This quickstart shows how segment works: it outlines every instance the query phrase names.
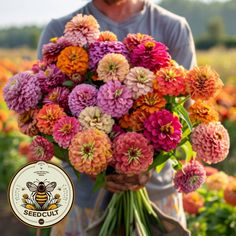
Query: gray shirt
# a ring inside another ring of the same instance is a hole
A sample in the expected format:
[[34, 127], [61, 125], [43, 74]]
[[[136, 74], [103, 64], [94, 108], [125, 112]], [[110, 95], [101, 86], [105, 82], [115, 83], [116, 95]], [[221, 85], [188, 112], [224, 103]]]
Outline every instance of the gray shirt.
[[[42, 45], [48, 43], [51, 37], [58, 37], [62, 35], [64, 30], [65, 24], [74, 16], [79, 13], [93, 15], [97, 20], [100, 25], [100, 31], [109, 30], [115, 33], [121, 42], [128, 33], [139, 33], [148, 34], [154, 37], [158, 41], [162, 42], [169, 48], [169, 52], [176, 61], [188, 69], [195, 65], [196, 61], [195, 54], [195, 49], [191, 31], [188, 24], [184, 18], [176, 15], [147, 0], [142, 11], [123, 22], [119, 23], [113, 21], [102, 13], [90, 2], [82, 8], [62, 18], [51, 20], [44, 30], [41, 36], [38, 49], [38, 57], [41, 58]], [[173, 186], [173, 171], [169, 161], [159, 175], [155, 172], [146, 186], [150, 196], [151, 200], [155, 201], [165, 197], [176, 191]], [[69, 173], [75, 185], [77, 198], [77, 202], [80, 207], [86, 207], [93, 208], [97, 195], [93, 190], [94, 181], [89, 177], [82, 174], [79, 182], [77, 178], [68, 164], [64, 163], [63, 166]]]

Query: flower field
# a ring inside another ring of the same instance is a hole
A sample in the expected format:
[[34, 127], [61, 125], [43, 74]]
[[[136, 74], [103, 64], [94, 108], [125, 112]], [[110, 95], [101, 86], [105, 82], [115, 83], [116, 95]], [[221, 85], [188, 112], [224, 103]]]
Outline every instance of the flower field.
[[[216, 107], [220, 118], [230, 135], [231, 145], [229, 156], [226, 160], [214, 166], [224, 172], [218, 172], [214, 169], [210, 169], [214, 174], [210, 173], [206, 184], [196, 192], [185, 196], [184, 201], [185, 209], [188, 214], [188, 226], [195, 236], [205, 236], [218, 235], [236, 235], [236, 208], [231, 205], [235, 205], [236, 198], [235, 194], [236, 190], [236, 180], [231, 176], [236, 176], [236, 145], [233, 144], [236, 140], [236, 103], [236, 74], [233, 62], [236, 60], [236, 50], [232, 50], [228, 51], [222, 48], [218, 48], [210, 51], [198, 51], [198, 61], [199, 65], [204, 65], [209, 64], [219, 73], [225, 85], [223, 89], [212, 102], [212, 106]], [[0, 191], [5, 191], [10, 180], [15, 171], [31, 157], [28, 154], [28, 147], [30, 142], [30, 138], [21, 134], [18, 129], [23, 129], [26, 127], [17, 127], [15, 114], [7, 109], [2, 97], [2, 89], [9, 77], [20, 71], [25, 71], [31, 67], [36, 57], [36, 52], [27, 49], [13, 50], [0, 49], [0, 132]], [[140, 113], [133, 113], [128, 123], [125, 116], [120, 122], [121, 127], [131, 125], [134, 130], [140, 130], [139, 121], [147, 110]], [[86, 127], [85, 117], [96, 111], [84, 110], [84, 115], [81, 111], [79, 119], [82, 125]], [[104, 123], [104, 132], [108, 131], [113, 124], [107, 117], [103, 117]], [[68, 147], [67, 140], [62, 140], [58, 133], [55, 136], [62, 145]], [[218, 119], [218, 114], [211, 113], [211, 120]], [[141, 106], [142, 102], [142, 96], [137, 101], [136, 107]], [[20, 120], [26, 119], [26, 117], [18, 116], [18, 123], [21, 124]], [[49, 125], [42, 124], [41, 129], [48, 129]], [[212, 109], [201, 104], [195, 105], [207, 109]], [[166, 105], [160, 100], [157, 105], [162, 106]], [[43, 146], [43, 140], [39, 140], [35, 139], [34, 142], [40, 142]], [[134, 88], [131, 82], [127, 87]], [[107, 75], [100, 74], [105, 80]], [[66, 91], [57, 91], [57, 93], [66, 93]], [[196, 118], [196, 114], [192, 114], [192, 119]], [[73, 119], [64, 121], [73, 123]], [[77, 108], [72, 112], [77, 113]], [[138, 71], [133, 71], [134, 75]], [[59, 125], [63, 126], [63, 121]], [[91, 136], [96, 134], [87, 134]], [[45, 96], [45, 104], [47, 99]], [[79, 130], [79, 127], [74, 128]], [[103, 95], [106, 95], [104, 91]]]

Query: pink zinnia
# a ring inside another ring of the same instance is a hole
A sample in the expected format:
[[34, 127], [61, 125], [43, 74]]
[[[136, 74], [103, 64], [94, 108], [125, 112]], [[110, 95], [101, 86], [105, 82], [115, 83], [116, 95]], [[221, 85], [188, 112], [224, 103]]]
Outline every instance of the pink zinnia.
[[53, 128], [53, 137], [54, 139], [59, 145], [60, 146], [64, 148], [68, 148], [72, 139], [80, 129], [80, 125], [76, 118], [72, 117], [64, 116], [56, 122]]
[[108, 82], [102, 86], [100, 88], [98, 92], [98, 105], [102, 110], [104, 112], [114, 117], [118, 118], [124, 115], [131, 108], [133, 104], [132, 95], [131, 91], [124, 85], [123, 85], [118, 81], [110, 81]]
[[32, 142], [29, 147], [29, 160], [32, 161], [47, 161], [51, 160], [54, 154], [54, 151], [53, 144], [51, 143], [46, 139], [40, 136], [37, 136]]
[[210, 164], [213, 163], [217, 163], [224, 160], [227, 156], [229, 152], [230, 142], [229, 134], [228, 133], [226, 129], [218, 122], [212, 122], [208, 124], [201, 123], [203, 124], [198, 125], [193, 131], [191, 136], [192, 146], [194, 151], [197, 152], [197, 157]]
[[139, 45], [131, 52], [130, 57], [131, 64], [134, 66], [140, 66], [149, 69], [154, 72], [155, 72], [161, 68], [168, 66], [171, 58], [168, 52], [167, 51], [167, 47], [163, 44], [159, 42], [154, 42], [148, 41], [150, 42], [143, 43]]
[[153, 113], [145, 120], [144, 125], [145, 129], [144, 132], [144, 136], [149, 140], [150, 140], [156, 150], [159, 151], [163, 150], [166, 151], [170, 151], [176, 148], [178, 143], [182, 140], [181, 139], [182, 129], [181, 131], [182, 126], [178, 118], [179, 117], [174, 116], [170, 111], [164, 109], [160, 111]]
[[192, 192], [199, 188], [205, 181], [206, 177], [206, 173], [204, 168], [198, 161], [192, 160], [184, 166], [182, 170], [178, 170], [175, 175], [174, 179], [174, 183], [176, 188], [179, 192], [182, 192], [187, 193]]
[[148, 167], [152, 164], [153, 160], [153, 146], [149, 145], [149, 141], [141, 134], [133, 132], [127, 132], [129, 133], [122, 134], [116, 138], [113, 144], [113, 159], [112, 163], [118, 173], [129, 174], [138, 174], [147, 171]]

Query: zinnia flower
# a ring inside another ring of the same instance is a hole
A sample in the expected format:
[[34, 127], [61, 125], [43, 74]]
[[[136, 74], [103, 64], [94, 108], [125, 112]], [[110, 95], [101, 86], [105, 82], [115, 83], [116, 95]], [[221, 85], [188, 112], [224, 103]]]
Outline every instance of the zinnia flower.
[[77, 171], [91, 175], [97, 175], [106, 169], [109, 162], [111, 161], [112, 155], [111, 145], [109, 137], [103, 132], [96, 129], [90, 129], [78, 132], [72, 140], [71, 144], [69, 148], [69, 159], [71, 163]]
[[215, 96], [222, 87], [223, 83], [219, 77], [219, 75], [213, 70], [208, 66], [203, 66], [199, 67], [196, 67], [189, 71], [188, 75], [187, 73], [188, 78], [188, 82], [189, 92], [192, 98], [192, 99], [196, 100], [198, 99], [207, 100]]
[[53, 127], [55, 124], [57, 120], [66, 115], [63, 110], [59, 105], [55, 104], [51, 104], [47, 105], [44, 105], [40, 110], [37, 115], [37, 122], [38, 120], [37, 126], [41, 132], [45, 134], [52, 135], [53, 131]]
[[231, 182], [228, 185], [224, 191], [224, 198], [225, 202], [233, 206], [236, 206], [236, 178], [233, 178]]
[[179, 117], [174, 116], [172, 113], [167, 110], [163, 110], [159, 111], [152, 114], [147, 118], [144, 124], [145, 129], [144, 130], [144, 135], [153, 145], [155, 150], [159, 151], [162, 150], [167, 151], [167, 152], [176, 148], [178, 143], [181, 141], [182, 130], [182, 126], [178, 118]]
[[206, 182], [207, 188], [210, 190], [224, 190], [227, 186], [229, 182], [229, 178], [228, 177], [224, 172], [220, 171], [212, 175], [207, 177]]
[[41, 98], [41, 91], [39, 82], [35, 76], [32, 73], [28, 72], [21, 72], [17, 74], [10, 78], [3, 90], [3, 93], [5, 101], [10, 109], [20, 113], [31, 110], [32, 108], [36, 108], [38, 103]]
[[127, 132], [129, 133], [122, 134], [118, 137], [115, 140], [113, 144], [113, 164], [115, 168], [118, 173], [129, 174], [139, 174], [143, 172], [147, 171], [148, 167], [152, 164], [153, 160], [153, 155], [154, 153], [153, 148], [149, 143], [147, 139], [141, 134], [133, 132]]
[[116, 41], [108, 41], [102, 42], [104, 41], [99, 41], [94, 43], [89, 46], [89, 66], [90, 70], [95, 71], [96, 71], [98, 63], [106, 54], [111, 53], [121, 54], [127, 58], [128, 60], [128, 52], [126, 48], [122, 42]]
[[197, 158], [201, 159], [207, 163], [211, 164], [212, 163], [217, 163], [223, 160], [227, 157], [229, 151], [230, 141], [228, 133], [226, 129], [218, 122], [214, 122], [207, 124], [203, 124], [203, 123], [197, 126], [193, 131], [191, 135], [192, 146], [194, 151], [197, 152]]
[[99, 36], [99, 25], [96, 19], [91, 15], [86, 15], [78, 14], [71, 19], [65, 26], [65, 29], [64, 34], [66, 39], [74, 45], [83, 47], [94, 42]]
[[163, 95], [177, 96], [186, 94], [186, 77], [185, 79], [186, 74], [185, 69], [181, 66], [169, 66], [171, 67], [162, 68], [156, 73], [156, 77], [154, 81], [153, 86], [155, 90]]
[[37, 126], [37, 120], [36, 118], [39, 110], [37, 109], [32, 109], [32, 110], [19, 114], [17, 119], [19, 128], [22, 133], [32, 137], [38, 134], [39, 132], [39, 130]]
[[198, 162], [194, 160], [192, 160], [184, 166], [182, 170], [178, 170], [175, 175], [174, 178], [174, 182], [176, 189], [180, 192], [182, 192], [187, 193], [192, 192], [199, 188], [205, 181], [206, 177], [206, 174], [203, 166]]
[[88, 55], [86, 51], [82, 47], [70, 46], [62, 50], [59, 56], [58, 57], [57, 65], [60, 70], [64, 73], [69, 76], [71, 76], [74, 74], [78, 74], [83, 75], [86, 73], [88, 66]]
[[70, 93], [70, 90], [68, 88], [62, 87], [57, 87], [53, 89], [48, 93], [48, 95], [44, 97], [43, 103], [46, 104], [56, 104], [61, 105], [59, 106], [63, 108], [67, 111], [69, 109], [68, 104], [68, 97]]
[[110, 80], [118, 80], [122, 82], [125, 78], [129, 71], [129, 64], [125, 57], [122, 55], [120, 54], [111, 53], [107, 54], [102, 58], [98, 64], [97, 72], [99, 80], [104, 80], [102, 81], [106, 82]]
[[51, 143], [46, 139], [40, 136], [37, 136], [32, 142], [29, 147], [29, 156], [28, 156], [30, 161], [47, 161], [51, 160], [54, 154], [54, 148], [52, 143]]
[[80, 125], [76, 118], [72, 117], [65, 116], [56, 121], [56, 122], [53, 128], [53, 137], [55, 141], [59, 144], [59, 146], [63, 147], [64, 149], [69, 147], [70, 144], [72, 139], [77, 133], [80, 129]]
[[56, 62], [59, 55], [61, 51], [65, 48], [72, 45], [70, 43], [65, 37], [60, 37], [58, 38], [54, 38], [50, 40], [50, 43], [43, 45], [42, 51], [43, 57], [43, 61], [47, 63], [45, 64], [51, 64]]
[[110, 31], [101, 31], [99, 36], [98, 41], [104, 41], [102, 42], [107, 41], [116, 41], [118, 40], [116, 35]]
[[142, 67], [135, 67], [131, 69], [130, 70], [124, 81], [124, 84], [131, 90], [133, 94], [133, 98], [136, 99], [142, 95], [144, 95], [148, 93], [148, 92], [152, 92], [153, 81], [155, 77], [153, 72], [152, 72], [149, 70]]
[[196, 123], [204, 123], [215, 122], [219, 120], [218, 113], [210, 103], [207, 103], [200, 100], [199, 100], [189, 107], [189, 115], [191, 122]]
[[114, 121], [111, 116], [102, 112], [100, 108], [95, 106], [96, 107], [87, 107], [81, 111], [79, 116], [78, 118], [81, 125], [83, 129], [95, 128], [104, 132], [108, 134], [110, 133], [114, 124]]
[[152, 41], [155, 42], [154, 38], [149, 35], [145, 34], [138, 33], [136, 34], [128, 34], [123, 41], [123, 42], [129, 51], [131, 51], [137, 47], [138, 45], [148, 42]]
[[85, 108], [89, 106], [95, 106], [97, 102], [97, 90], [94, 86], [86, 84], [80, 84], [82, 85], [77, 85], [72, 91], [69, 96], [69, 100], [68, 101], [70, 110], [74, 116], [78, 117], [80, 112]]
[[200, 211], [198, 210], [204, 206], [204, 198], [197, 192], [190, 192], [192, 193], [184, 194], [183, 197], [183, 205], [185, 212], [186, 212], [190, 214], [196, 215], [196, 214]]
[[29, 155], [29, 151], [30, 143], [22, 141], [23, 142], [20, 142], [18, 149], [19, 154], [25, 156]]
[[64, 75], [61, 70], [56, 67], [57, 66], [53, 64], [48, 66], [47, 66], [45, 70], [39, 70], [39, 72], [35, 75], [40, 84], [40, 86], [43, 92], [45, 93], [50, 91], [54, 88], [63, 84], [63, 83], [66, 79], [65, 73]]
[[100, 88], [98, 92], [98, 98], [97, 96], [98, 101], [98, 105], [101, 109], [104, 112], [112, 116], [118, 118], [127, 113], [130, 108], [131, 108], [133, 104], [131, 91], [124, 85], [123, 85], [118, 81], [110, 81], [108, 82], [102, 86]]
[[132, 65], [135, 66], [140, 66], [148, 69], [154, 72], [155, 72], [161, 68], [168, 66], [169, 63], [171, 58], [168, 52], [166, 51], [168, 50], [166, 46], [159, 42], [149, 41], [139, 45], [135, 48], [133, 50], [130, 55], [130, 60]]
[[166, 102], [165, 98], [157, 93], [151, 92], [150, 92], [145, 95], [143, 95], [137, 99], [134, 103], [134, 104], [133, 108], [136, 109], [138, 108], [149, 113], [153, 113], [160, 110], [165, 107], [166, 103]]

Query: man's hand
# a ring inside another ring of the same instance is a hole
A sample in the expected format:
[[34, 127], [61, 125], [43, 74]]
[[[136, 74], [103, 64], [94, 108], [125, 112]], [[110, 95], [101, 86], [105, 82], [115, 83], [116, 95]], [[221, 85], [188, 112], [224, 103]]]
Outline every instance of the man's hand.
[[111, 192], [115, 193], [130, 190], [136, 191], [139, 190], [141, 187], [142, 189], [151, 177], [152, 173], [150, 170], [149, 172], [145, 172], [138, 175], [133, 175], [131, 176], [123, 174], [114, 174], [106, 176], [106, 183], [105, 187]]

